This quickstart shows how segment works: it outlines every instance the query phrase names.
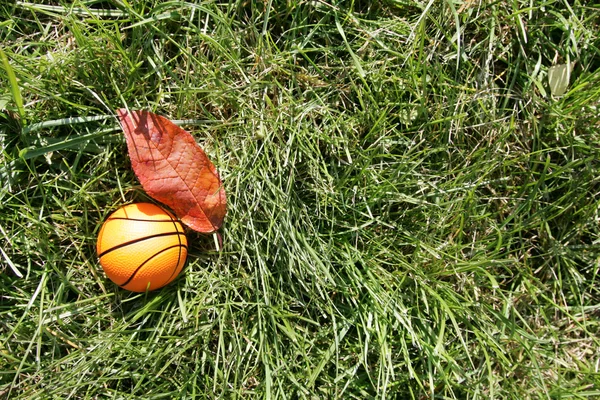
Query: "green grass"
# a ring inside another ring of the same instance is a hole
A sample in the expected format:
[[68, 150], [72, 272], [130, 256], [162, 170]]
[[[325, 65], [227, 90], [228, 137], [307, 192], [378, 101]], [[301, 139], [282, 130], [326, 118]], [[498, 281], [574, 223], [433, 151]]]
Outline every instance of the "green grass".
[[[0, 348], [0, 398], [121, 399], [219, 398], [580, 399], [600, 397], [600, 111], [600, 7], [584, 1], [361, 1], [328, 3], [320, 1], [102, 1], [3, 2], [0, 6]], [[223, 250], [216, 251], [214, 238], [189, 231], [190, 255], [187, 269], [174, 283], [158, 291], [140, 295], [120, 290], [105, 277], [94, 253], [96, 236], [105, 217], [124, 203], [149, 200], [134, 176], [113, 110], [124, 107], [153, 111], [184, 124], [210, 156], [221, 173], [228, 196], [228, 213], [222, 230]], [[547, 77], [550, 66], [575, 62], [566, 94], [553, 97]]]

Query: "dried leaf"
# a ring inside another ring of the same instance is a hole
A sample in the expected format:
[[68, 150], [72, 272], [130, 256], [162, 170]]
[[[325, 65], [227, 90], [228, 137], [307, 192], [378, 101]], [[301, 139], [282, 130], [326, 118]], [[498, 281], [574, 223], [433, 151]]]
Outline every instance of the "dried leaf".
[[127, 146], [133, 169], [144, 189], [151, 197], [169, 206], [184, 223], [196, 231], [207, 233], [217, 231], [222, 224], [226, 211], [226, 195], [217, 171], [204, 152], [189, 133], [165, 118], [146, 111], [134, 111], [130, 113], [125, 109], [118, 109], [117, 113], [126, 138]]
[[564, 95], [568, 87], [570, 79], [571, 72], [575, 64], [574, 62], [572, 63], [562, 64], [553, 66], [548, 69], [548, 79], [550, 87], [551, 93], [554, 96], [559, 97]]

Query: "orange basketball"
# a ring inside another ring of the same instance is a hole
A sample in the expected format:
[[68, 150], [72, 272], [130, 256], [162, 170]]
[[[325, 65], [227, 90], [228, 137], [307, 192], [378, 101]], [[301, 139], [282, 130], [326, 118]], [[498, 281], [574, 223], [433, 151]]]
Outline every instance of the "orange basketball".
[[187, 240], [181, 223], [170, 213], [156, 205], [148, 203], [137, 203], [122, 207], [109, 216], [102, 226], [98, 236], [97, 251], [101, 266], [110, 280], [124, 289], [136, 292], [143, 292], [160, 288], [174, 280], [181, 271], [185, 263], [187, 255]]

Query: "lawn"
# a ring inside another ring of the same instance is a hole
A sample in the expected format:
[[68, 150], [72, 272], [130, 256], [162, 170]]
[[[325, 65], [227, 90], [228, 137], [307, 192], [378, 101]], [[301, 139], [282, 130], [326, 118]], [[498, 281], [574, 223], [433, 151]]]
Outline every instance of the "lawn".
[[[387, 0], [383, 1], [234, 0], [212, 1], [1, 1], [0, 12], [0, 399], [169, 399], [173, 398], [372, 399], [579, 399], [600, 397], [600, 7], [588, 1]], [[133, 172], [115, 110], [122, 108], [149, 110], [177, 122], [195, 137], [219, 170], [228, 197], [220, 249], [217, 235], [187, 231], [190, 257], [182, 274], [166, 288], [142, 294], [125, 291], [106, 278], [96, 256], [96, 237], [106, 217], [123, 204], [150, 201]]]

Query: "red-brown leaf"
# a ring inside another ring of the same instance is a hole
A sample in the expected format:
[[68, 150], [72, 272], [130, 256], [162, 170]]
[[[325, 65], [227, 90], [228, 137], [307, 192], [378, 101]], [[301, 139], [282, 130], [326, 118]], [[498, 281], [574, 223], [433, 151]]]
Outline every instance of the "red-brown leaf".
[[169, 206], [184, 223], [196, 231], [207, 233], [217, 231], [222, 224], [226, 211], [226, 195], [218, 174], [214, 166], [189, 133], [165, 118], [146, 111], [134, 111], [130, 113], [125, 109], [118, 109], [117, 113], [126, 138], [127, 146], [133, 169], [144, 189], [151, 197]]

